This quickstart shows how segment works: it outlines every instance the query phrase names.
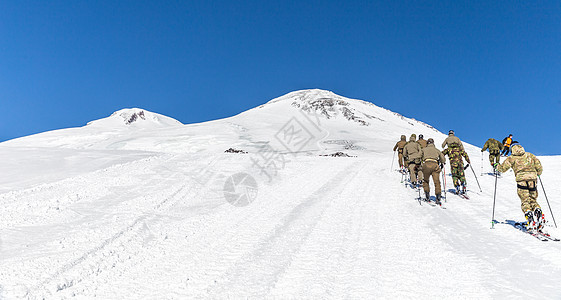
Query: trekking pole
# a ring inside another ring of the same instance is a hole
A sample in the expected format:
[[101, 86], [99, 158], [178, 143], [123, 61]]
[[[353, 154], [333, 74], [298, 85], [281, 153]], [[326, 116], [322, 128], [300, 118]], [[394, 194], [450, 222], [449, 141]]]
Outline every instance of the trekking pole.
[[540, 183], [544, 192], [544, 195], [546, 199], [547, 203], [549, 207], [550, 212], [556, 228], [557, 228], [557, 226], [552, 212], [551, 207], [548, 200], [543, 184], [540, 176], [538, 176]]
[[393, 171], [393, 166], [395, 158], [395, 150], [392, 158], [392, 162], [390, 171]]
[[492, 225], [491, 229], [494, 229], [494, 221], [495, 207], [496, 199], [497, 181], [498, 177], [496, 171], [495, 173], [495, 183], [494, 194], [493, 205], [493, 209], [492, 222], [491, 220]]
[[444, 164], [443, 165], [443, 172], [442, 177], [443, 175], [444, 189], [444, 193], [445, 197], [444, 198], [446, 203], [447, 203], [446, 188], [446, 175]]
[[472, 171], [474, 174], [474, 176], [479, 187], [480, 191], [481, 193], [482, 191], [482, 190], [477, 178], [477, 177], [470, 163], [470, 167]]
[[483, 152], [481, 152], [481, 162], [480, 166], [481, 172], [481, 176], [483, 176]]
[[420, 205], [422, 206], [421, 202], [421, 198], [420, 187], [417, 187], [419, 198], [418, 197], [419, 201], [418, 199]]

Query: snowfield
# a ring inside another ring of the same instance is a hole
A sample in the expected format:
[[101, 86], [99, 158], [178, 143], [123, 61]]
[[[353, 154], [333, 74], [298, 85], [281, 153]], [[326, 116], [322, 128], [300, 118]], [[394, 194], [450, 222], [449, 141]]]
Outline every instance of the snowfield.
[[[323, 90], [305, 90], [291, 93], [233, 117], [199, 124], [184, 125], [172, 119], [140, 109], [127, 109], [82, 127], [48, 132], [1, 143], [2, 170], [0, 177], [0, 299], [34, 299], [99, 298], [103, 299], [266, 298], [328, 298], [333, 299], [390, 298], [561, 299], [561, 242], [543, 242], [514, 228], [512, 224], [523, 219], [512, 170], [498, 179], [494, 230], [490, 229], [495, 178], [491, 175], [486, 153], [481, 155], [480, 148], [464, 143], [481, 186], [481, 192], [470, 169], [466, 170], [470, 200], [448, 193], [442, 208], [417, 201], [417, 191], [404, 186], [391, 150], [401, 135], [419, 134], [434, 138], [438, 148], [446, 136], [430, 126], [363, 101], [348, 99]], [[561, 222], [561, 186], [557, 180], [561, 165], [560, 157], [540, 157], [544, 168], [542, 179], [553, 211]], [[539, 201], [550, 223], [547, 229], [554, 237], [561, 237], [561, 231], [555, 228], [541, 187]], [[340, 151], [353, 157], [319, 156]], [[232, 147], [249, 153], [223, 153]], [[450, 173], [447, 174], [447, 188], [452, 189]]]

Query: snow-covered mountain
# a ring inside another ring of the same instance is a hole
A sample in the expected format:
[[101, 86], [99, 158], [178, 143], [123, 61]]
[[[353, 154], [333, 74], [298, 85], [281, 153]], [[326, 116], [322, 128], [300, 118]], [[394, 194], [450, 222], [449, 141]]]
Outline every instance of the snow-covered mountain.
[[[505, 174], [497, 181], [496, 226], [490, 230], [495, 178], [490, 176], [486, 153], [482, 156], [479, 148], [465, 143], [474, 171], [466, 170], [470, 201], [448, 194], [443, 208], [416, 201], [417, 191], [403, 186], [392, 149], [401, 135], [422, 134], [440, 144], [446, 136], [423, 122], [410, 119], [365, 101], [349, 99], [324, 90], [307, 90], [290, 93], [233, 117], [203, 123], [184, 125], [174, 119], [138, 108], [121, 110], [104, 119], [89, 122], [86, 126], [48, 132], [0, 143], [1, 168], [0, 183], [0, 298], [299, 298], [511, 298], [534, 297], [553, 299], [561, 297], [558, 283], [561, 279], [561, 242], [542, 242], [512, 227], [513, 222], [523, 220], [512, 171]], [[543, 181], [554, 213], [561, 208], [560, 189], [555, 176], [561, 169], [559, 157], [540, 157], [544, 166]], [[549, 209], [541, 191], [539, 201], [551, 221]], [[351, 157], [324, 157], [340, 151]], [[550, 226], [549, 232], [560, 237], [561, 232]], [[447, 188], [451, 188], [451, 176], [447, 174]], [[480, 192], [474, 174], [482, 185]]]
[[105, 150], [110, 149], [175, 152], [223, 151], [224, 147], [234, 146], [254, 148], [261, 143], [270, 143], [279, 150], [287, 146], [278, 140], [280, 134], [286, 135], [292, 130], [305, 130], [309, 141], [302, 147], [298, 147], [298, 151], [312, 153], [342, 149], [347, 150], [359, 149], [370, 151], [384, 151], [396, 142], [396, 133], [406, 134], [408, 139], [411, 133], [424, 134], [426, 138], [433, 137], [438, 142], [446, 137], [427, 124], [405, 117], [364, 101], [345, 98], [328, 91], [315, 89], [293, 92], [270, 101], [258, 107], [229, 118], [199, 124], [183, 125], [177, 120], [137, 108], [120, 110], [103, 119], [89, 122], [87, 126], [48, 132], [5, 142], [4, 146], [23, 146]]

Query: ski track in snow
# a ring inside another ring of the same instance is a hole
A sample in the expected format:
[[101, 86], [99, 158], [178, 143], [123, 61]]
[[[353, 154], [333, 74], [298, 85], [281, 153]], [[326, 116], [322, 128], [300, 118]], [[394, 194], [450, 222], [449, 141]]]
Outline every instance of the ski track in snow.
[[[22, 278], [34, 280], [22, 286], [18, 285], [19, 296], [26, 295], [33, 298], [61, 292], [87, 280], [89, 276], [97, 275], [138, 254], [144, 242], [151, 235], [146, 224], [159, 220], [158, 213], [167, 210], [195, 189], [195, 182], [191, 182], [192, 187], [187, 189], [188, 179], [183, 176], [182, 180], [171, 180], [173, 176], [177, 177], [177, 172], [168, 172], [168, 176], [151, 176], [157, 173], [146, 169], [151, 166], [150, 161], [161, 161], [151, 158], [124, 165], [120, 165], [92, 174], [89, 183], [87, 177], [68, 179], [61, 182], [16, 193], [9, 193], [1, 198], [7, 208], [4, 212], [9, 226], [20, 225], [17, 230], [8, 228], [9, 233], [2, 235], [7, 241], [24, 231], [38, 241], [40, 234], [59, 233], [59, 236], [49, 235], [45, 246], [47, 253], [25, 253], [25, 249], [13, 249], [22, 252], [25, 259], [0, 271], [4, 275], [11, 276], [11, 279]], [[96, 200], [96, 210], [80, 213], [80, 206]], [[42, 270], [39, 277], [29, 278], [30, 274], [24, 271], [29, 268]], [[56, 230], [61, 227], [70, 228], [80, 227], [86, 229], [80, 231]], [[73, 195], [77, 197], [66, 197], [60, 202], [54, 195]], [[48, 255], [58, 247], [64, 254]], [[145, 182], [137, 179], [144, 176], [150, 179]], [[21, 210], [22, 202], [28, 203], [26, 209]], [[89, 248], [93, 243], [100, 240], [104, 242]], [[109, 212], [118, 212], [109, 218], [106, 214]], [[55, 223], [49, 226], [44, 225], [56, 221], [68, 224]], [[94, 182], [102, 186], [87, 186]], [[37, 224], [43, 224], [42, 228], [33, 228]], [[56, 209], [51, 208], [53, 203], [57, 205]], [[17, 219], [20, 223], [8, 222]], [[81, 198], [80, 193], [89, 195]], [[126, 195], [121, 194], [123, 190], [127, 190]], [[142, 211], [151, 206], [152, 210]], [[151, 187], [147, 192], [144, 187]], [[29, 194], [34, 196], [27, 200]], [[44, 230], [49, 227], [53, 230]], [[65, 248], [78, 248], [70, 250]]]
[[[495, 230], [488, 230], [488, 193], [475, 194], [467, 201], [448, 193], [445, 210], [425, 204], [418, 206], [416, 191], [399, 184], [399, 174], [375, 167], [386, 161], [383, 157], [361, 158], [296, 158], [271, 184], [260, 187], [260, 196], [249, 206], [240, 208], [229, 205], [220, 195], [220, 175], [217, 184], [200, 183], [187, 169], [233, 171], [240, 168], [239, 163], [223, 157], [198, 161], [198, 166], [187, 166], [193, 160], [181, 155], [162, 155], [116, 166], [74, 178], [30, 189], [0, 195], [0, 201], [4, 207], [1, 231], [7, 258], [3, 259], [0, 273], [2, 292], [6, 297], [61, 298], [86, 295], [107, 298], [119, 295], [141, 298], [225, 297], [364, 298], [374, 297], [425, 298], [440, 296], [450, 298], [494, 298], [507, 295], [551, 297], [557, 287], [560, 262], [558, 255], [559, 245], [552, 242], [546, 245], [502, 224], [497, 224]], [[531, 285], [532, 278], [545, 289], [530, 292], [518, 283], [521, 271], [527, 283]], [[8, 247], [11, 240], [27, 246], [20, 249]], [[548, 267], [535, 270], [533, 276], [531, 271], [535, 265]], [[486, 191], [493, 180], [484, 181]]]

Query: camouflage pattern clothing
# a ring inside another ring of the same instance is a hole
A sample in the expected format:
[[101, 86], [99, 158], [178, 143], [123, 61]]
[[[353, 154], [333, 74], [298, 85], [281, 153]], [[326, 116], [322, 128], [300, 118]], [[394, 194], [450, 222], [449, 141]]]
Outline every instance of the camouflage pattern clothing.
[[521, 202], [522, 211], [525, 213], [530, 210], [533, 211], [541, 206], [536, 202], [538, 197], [537, 184], [536, 184], [538, 177], [543, 173], [543, 168], [538, 158], [533, 154], [525, 152], [524, 148], [520, 145], [512, 145], [512, 156], [508, 157], [502, 164], [495, 166], [499, 172], [504, 172], [512, 168], [515, 174], [518, 189], [517, 192]]
[[449, 133], [449, 135], [444, 141], [442, 145], [443, 150], [447, 145], [449, 147], [455, 144], [458, 145], [463, 151], [463, 145], [459, 138], [454, 135], [453, 133]]
[[538, 194], [536, 183], [536, 181], [527, 181], [525, 182], [519, 182], [517, 185], [517, 193], [521, 201], [521, 208], [524, 213], [531, 211], [533, 212], [536, 208], [541, 208], [537, 202]]
[[508, 157], [503, 163], [497, 166], [497, 170], [504, 172], [512, 168], [515, 174], [517, 182], [526, 181], [536, 181], [541, 174], [543, 170], [541, 163], [536, 156], [530, 153], [525, 152], [524, 148], [520, 145], [514, 145], [512, 148], [512, 156]]
[[431, 139], [431, 143], [427, 144], [427, 147], [423, 148], [421, 152], [422, 165], [423, 177], [423, 187], [425, 194], [430, 193], [430, 187], [429, 182], [431, 176], [435, 186], [435, 193], [439, 201], [441, 193], [440, 173], [441, 171], [440, 164], [445, 164], [446, 160], [443, 154], [436, 148]]
[[503, 145], [499, 141], [492, 138], [489, 138], [485, 143], [482, 149], [481, 148], [481, 152], [483, 152], [488, 149], [489, 149], [489, 160], [492, 167], [495, 163], [500, 163], [500, 151], [503, 150]]
[[393, 149], [393, 151], [399, 150], [398, 151], [398, 155], [399, 165], [401, 169], [404, 165], [403, 151], [406, 144], [407, 143], [405, 134], [404, 136], [403, 134], [400, 141], [396, 143], [396, 144]]
[[416, 141], [416, 135], [412, 134], [409, 141], [404, 148], [404, 156], [407, 168], [409, 169], [411, 182], [412, 183], [422, 180], [421, 165], [421, 149], [420, 145]]
[[460, 148], [457, 144], [453, 144], [441, 152], [449, 157], [451, 168], [451, 172], [453, 180], [454, 185], [457, 189], [460, 185], [465, 186], [466, 182], [462, 157], [466, 160], [469, 165], [470, 162], [469, 157], [463, 148]]

